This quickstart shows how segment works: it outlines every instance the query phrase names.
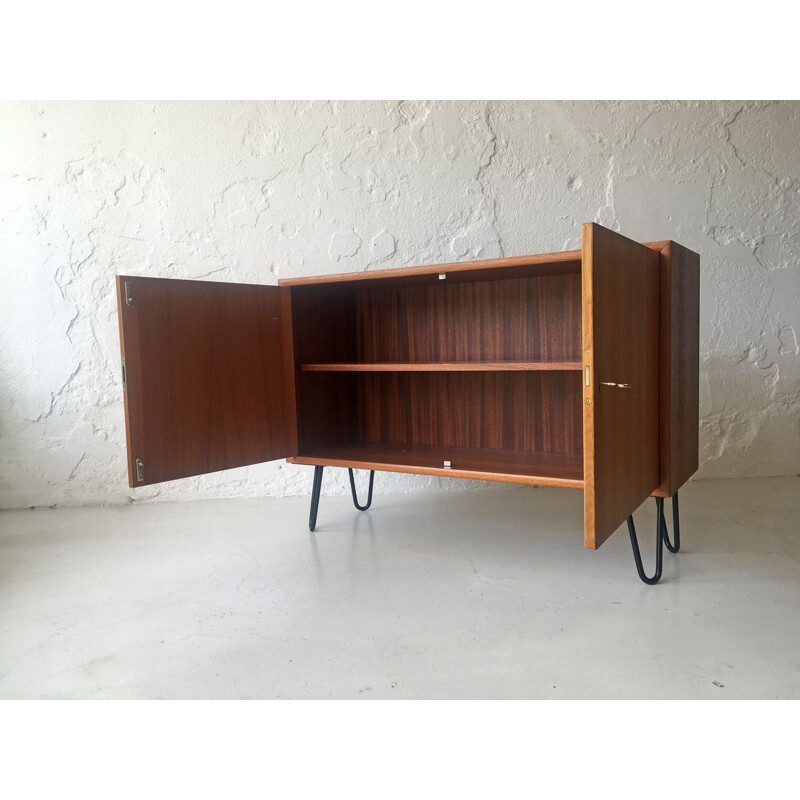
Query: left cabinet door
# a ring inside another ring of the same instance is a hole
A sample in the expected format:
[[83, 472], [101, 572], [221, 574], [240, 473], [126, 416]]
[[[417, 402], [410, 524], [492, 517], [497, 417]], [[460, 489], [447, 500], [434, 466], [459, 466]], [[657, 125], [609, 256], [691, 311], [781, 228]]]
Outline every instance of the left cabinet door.
[[297, 438], [290, 288], [284, 287], [117, 276], [118, 311], [123, 365], [129, 481], [131, 488], [297, 455]]

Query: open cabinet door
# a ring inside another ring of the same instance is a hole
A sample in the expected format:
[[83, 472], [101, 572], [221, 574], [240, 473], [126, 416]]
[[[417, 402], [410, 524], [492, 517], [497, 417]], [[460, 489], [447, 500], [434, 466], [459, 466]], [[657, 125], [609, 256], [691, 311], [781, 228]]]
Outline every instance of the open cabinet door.
[[117, 276], [117, 285], [130, 487], [136, 487], [291, 456], [297, 454], [290, 290], [283, 287]]
[[600, 546], [659, 485], [659, 258], [657, 252], [596, 224], [588, 223], [582, 228], [582, 313], [584, 373], [583, 378], [584, 489], [585, 547], [595, 549]]

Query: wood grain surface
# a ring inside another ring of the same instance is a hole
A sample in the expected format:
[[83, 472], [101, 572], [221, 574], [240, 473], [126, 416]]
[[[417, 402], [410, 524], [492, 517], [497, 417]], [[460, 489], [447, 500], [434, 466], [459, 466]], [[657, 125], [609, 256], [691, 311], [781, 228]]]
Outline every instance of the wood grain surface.
[[[583, 487], [581, 456], [572, 454], [540, 453], [522, 453], [514, 451], [493, 451], [417, 445], [397, 445], [382, 443], [356, 443], [317, 449], [312, 453], [288, 459], [290, 463], [309, 465], [338, 466], [382, 471], [432, 475], [443, 477], [476, 479], [579, 489]], [[444, 468], [445, 459], [451, 462], [451, 468]]]
[[[583, 337], [584, 361], [589, 370], [589, 386], [583, 381], [584, 508], [585, 546], [596, 550], [659, 485], [659, 257], [657, 252], [598, 225], [591, 223], [583, 225]], [[602, 385], [602, 381], [630, 384], [630, 389]]]
[[548, 452], [580, 455], [582, 451], [581, 382], [579, 372], [408, 372], [386, 373], [353, 373], [358, 389], [357, 415], [359, 442], [384, 443], [516, 451], [521, 453]]
[[654, 495], [670, 498], [698, 469], [699, 403], [699, 255], [675, 242], [667, 241], [659, 251], [660, 265], [660, 484]]
[[[127, 375], [125, 402], [130, 486], [135, 487], [286, 457], [297, 453], [290, 291], [279, 287], [119, 276], [117, 282], [121, 344]], [[137, 478], [136, 459], [142, 462], [143, 480]], [[126, 303], [125, 284], [129, 284], [130, 305]]]
[[333, 371], [356, 372], [438, 372], [473, 371], [580, 371], [583, 364], [579, 361], [477, 361], [475, 362], [402, 362], [301, 364], [300, 369], [307, 372], [329, 372]]
[[297, 361], [298, 439], [301, 454], [316, 453], [321, 447], [374, 445], [443, 446], [475, 450], [513, 450], [578, 455], [582, 452], [580, 373], [580, 276], [573, 272], [474, 282], [435, 282], [424, 285], [394, 285], [381, 281], [292, 287], [294, 319], [310, 321], [295, 327], [295, 352]]
[[446, 275], [444, 281], [477, 281], [565, 273], [581, 273], [581, 251], [564, 251], [555, 253], [522, 256], [388, 269], [377, 269], [364, 272], [353, 272], [282, 279], [278, 283], [283, 286], [304, 286], [324, 284], [371, 282], [391, 283], [397, 285], [425, 285], [440, 280], [439, 275]]
[[357, 362], [387, 362], [580, 361], [581, 279], [578, 273], [474, 282], [450, 283], [443, 282], [411, 287], [386, 286], [379, 281], [355, 292], [355, 321]]
[[[297, 454], [294, 463], [327, 464], [585, 488], [585, 545], [596, 549], [650, 493], [669, 497], [697, 469], [699, 277], [698, 255], [670, 241], [637, 244], [598, 225], [585, 225], [582, 251], [289, 280], [277, 287], [118, 277], [120, 335], [128, 372], [125, 399], [130, 485], [138, 486]], [[631, 390], [601, 385], [602, 380], [633, 385]], [[136, 460], [143, 462], [144, 480], [137, 480]], [[132, 304], [125, 303], [125, 282], [130, 283]]]

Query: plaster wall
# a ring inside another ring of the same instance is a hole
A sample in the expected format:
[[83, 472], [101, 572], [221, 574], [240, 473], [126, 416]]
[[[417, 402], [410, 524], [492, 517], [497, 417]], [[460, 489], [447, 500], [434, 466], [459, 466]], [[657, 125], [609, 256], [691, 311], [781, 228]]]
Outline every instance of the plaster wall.
[[[672, 238], [701, 254], [701, 478], [800, 474], [800, 102], [427, 102], [0, 103], [0, 508], [307, 493], [312, 470], [276, 462], [134, 491], [126, 487], [123, 412], [113, 275], [118, 273], [262, 283], [286, 277], [578, 248], [581, 222], [596, 221], [640, 241]], [[384, 474], [378, 491], [464, 489], [469, 482]], [[343, 476], [331, 471], [324, 490], [344, 490]]]

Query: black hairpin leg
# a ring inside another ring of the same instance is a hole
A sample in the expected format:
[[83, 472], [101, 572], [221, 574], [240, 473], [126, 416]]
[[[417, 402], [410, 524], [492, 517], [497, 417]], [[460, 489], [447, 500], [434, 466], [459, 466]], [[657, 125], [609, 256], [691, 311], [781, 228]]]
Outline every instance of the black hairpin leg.
[[323, 472], [324, 466], [315, 466], [313, 482], [312, 486], [311, 505], [309, 519], [309, 530], [313, 532], [316, 526]]
[[680, 528], [679, 515], [678, 492], [676, 491], [672, 497], [673, 517], [674, 539], [674, 544], [670, 542], [665, 522], [663, 531], [664, 535], [664, 543], [671, 553], [678, 553], [680, 549]]
[[670, 542], [664, 515], [664, 498], [655, 498], [657, 509], [657, 525], [656, 562], [655, 573], [651, 576], [647, 576], [644, 571], [634, 523], [632, 515], [627, 518], [627, 523], [637, 571], [639, 576], [644, 583], [651, 585], [658, 583], [662, 576], [663, 558], [663, 546], [666, 545], [670, 552], [677, 553], [680, 548], [680, 528], [678, 508], [678, 493], [673, 494], [674, 545]]
[[356, 489], [355, 485], [353, 469], [348, 468], [352, 496], [355, 507], [361, 511], [367, 510], [371, 505], [373, 493], [374, 474], [374, 470], [370, 471], [369, 485], [368, 490], [368, 496], [366, 504], [362, 506], [358, 502]]
[[[313, 532], [315, 530], [319, 505], [323, 473], [324, 466], [315, 466], [312, 488], [310, 513], [309, 518], [309, 530]], [[371, 506], [373, 495], [374, 471], [370, 471], [367, 502], [364, 506], [360, 505], [358, 501], [354, 478], [354, 474], [352, 469], [348, 469], [353, 501], [356, 508], [361, 511], [365, 511]]]

